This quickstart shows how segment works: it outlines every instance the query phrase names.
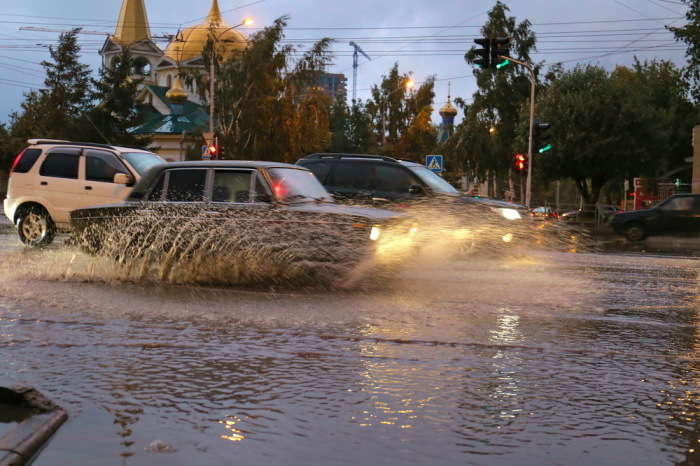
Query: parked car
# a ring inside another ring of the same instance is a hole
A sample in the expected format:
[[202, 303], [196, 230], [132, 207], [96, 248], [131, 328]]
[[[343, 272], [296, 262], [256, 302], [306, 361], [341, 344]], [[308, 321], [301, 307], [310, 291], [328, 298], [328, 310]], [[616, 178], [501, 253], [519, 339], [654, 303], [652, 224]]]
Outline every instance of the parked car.
[[154, 167], [136, 184], [124, 203], [73, 210], [71, 214], [71, 241], [88, 253], [129, 261], [144, 260], [148, 266], [160, 267], [160, 278], [170, 278], [173, 266], [185, 260], [200, 278], [220, 273], [227, 274], [246, 266], [247, 281], [259, 270], [282, 267], [287, 276], [293, 268], [311, 273], [343, 274], [360, 264], [382, 265], [399, 263], [411, 249], [413, 223], [407, 214], [384, 210], [338, 205], [309, 170], [299, 166], [274, 162], [232, 161], [173, 162]]
[[69, 230], [69, 212], [77, 208], [103, 204], [109, 204], [123, 200], [134, 185], [150, 167], [164, 161], [157, 155], [146, 150], [98, 144], [42, 139], [33, 139], [28, 141], [30, 145], [17, 156], [11, 168], [4, 208], [5, 214], [17, 228], [20, 240], [28, 246], [44, 246], [50, 244], [57, 230]]
[[503, 201], [462, 194], [445, 180], [421, 164], [378, 155], [354, 154], [316, 153], [300, 159], [296, 163], [312, 171], [338, 202], [355, 205], [363, 205], [406, 210], [413, 213], [421, 222], [421, 231], [426, 241], [453, 239], [461, 250], [470, 251], [480, 245], [489, 247], [511, 242], [519, 235], [525, 237], [523, 218], [529, 219], [529, 211], [523, 206]]
[[696, 236], [700, 234], [700, 194], [676, 194], [648, 209], [624, 212], [616, 214], [612, 220], [611, 225], [616, 232], [624, 235], [629, 241], [640, 241], [651, 235], [665, 235], [670, 234], [687, 235], [691, 234]]

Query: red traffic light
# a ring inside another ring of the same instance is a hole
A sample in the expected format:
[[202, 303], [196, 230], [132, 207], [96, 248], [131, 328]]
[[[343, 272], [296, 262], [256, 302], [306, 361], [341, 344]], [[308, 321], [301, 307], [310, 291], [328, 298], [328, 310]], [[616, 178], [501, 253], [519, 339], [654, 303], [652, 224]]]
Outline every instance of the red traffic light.
[[217, 151], [217, 150], [216, 146], [212, 145], [210, 146], [209, 147], [209, 151], [211, 154], [215, 154]]
[[527, 156], [523, 154], [517, 154], [515, 157], [515, 166], [518, 171], [521, 172], [527, 169]]

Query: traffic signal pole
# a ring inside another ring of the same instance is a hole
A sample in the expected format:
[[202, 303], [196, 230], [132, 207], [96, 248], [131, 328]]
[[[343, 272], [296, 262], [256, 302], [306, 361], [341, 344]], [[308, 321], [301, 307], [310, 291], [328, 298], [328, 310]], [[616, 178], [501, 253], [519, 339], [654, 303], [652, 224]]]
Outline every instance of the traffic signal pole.
[[528, 147], [528, 151], [527, 155], [528, 159], [525, 200], [525, 205], [530, 209], [531, 199], [532, 170], [533, 162], [533, 144], [534, 122], [535, 100], [535, 74], [532, 66], [527, 63], [519, 61], [511, 57], [499, 55], [499, 57], [510, 61], [525, 67], [530, 71], [531, 77], [530, 113]]

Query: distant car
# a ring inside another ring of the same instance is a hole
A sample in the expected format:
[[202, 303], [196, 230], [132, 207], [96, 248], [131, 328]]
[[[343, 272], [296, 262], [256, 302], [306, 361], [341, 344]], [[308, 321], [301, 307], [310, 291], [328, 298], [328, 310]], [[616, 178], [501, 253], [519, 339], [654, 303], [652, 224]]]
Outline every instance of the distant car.
[[560, 220], [574, 223], [587, 224], [593, 224], [602, 225], [608, 222], [617, 213], [623, 212], [620, 208], [612, 205], [597, 204], [595, 205], [588, 205], [578, 210], [564, 212], [559, 216]]
[[30, 145], [17, 156], [11, 168], [6, 197], [4, 201], [4, 212], [17, 228], [20, 240], [28, 246], [44, 246], [51, 243], [57, 230], [69, 230], [69, 211], [82, 207], [119, 202], [127, 196], [135, 182], [152, 166], [165, 162], [154, 153], [146, 150], [99, 144], [43, 139], [33, 139], [28, 141]]
[[309, 170], [298, 166], [274, 162], [232, 161], [196, 161], [164, 164], [154, 167], [137, 183], [125, 202], [115, 205], [78, 209], [71, 212], [71, 241], [87, 253], [132, 261], [144, 259], [162, 265], [165, 277], [174, 265], [186, 260], [211, 272], [233, 273], [245, 266], [248, 274], [272, 268], [286, 261], [318, 267], [316, 273], [327, 265], [348, 270], [364, 260], [380, 263], [398, 260], [411, 248], [412, 222], [406, 214], [385, 210], [338, 205]]
[[611, 225], [616, 232], [624, 235], [629, 241], [639, 241], [653, 235], [700, 235], [700, 194], [676, 194], [648, 209], [624, 212], [616, 214], [612, 220]]
[[532, 209], [531, 214], [531, 218], [538, 220], [544, 220], [557, 219], [558, 217], [557, 213], [550, 207], [539, 207]]
[[420, 230], [428, 241], [439, 241], [445, 239], [454, 243], [463, 251], [471, 251], [481, 244], [490, 247], [503, 245], [531, 234], [522, 220], [530, 220], [528, 209], [514, 203], [461, 193], [441, 177], [421, 164], [385, 156], [366, 154], [316, 153], [298, 160], [296, 164], [310, 169], [338, 202], [353, 205], [368, 205], [382, 208], [403, 209], [417, 216], [423, 226]]

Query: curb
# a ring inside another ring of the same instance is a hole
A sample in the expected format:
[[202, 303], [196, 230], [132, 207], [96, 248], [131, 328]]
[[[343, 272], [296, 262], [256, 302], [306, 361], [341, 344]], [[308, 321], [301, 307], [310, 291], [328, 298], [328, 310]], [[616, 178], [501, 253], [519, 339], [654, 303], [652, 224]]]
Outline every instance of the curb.
[[68, 416], [66, 412], [33, 388], [22, 387], [11, 389], [0, 387], [0, 403], [15, 405], [21, 405], [35, 411], [35, 414], [21, 422], [0, 439], [0, 466], [23, 466], [31, 463], [34, 457], [55, 433], [60, 426], [65, 422]]

